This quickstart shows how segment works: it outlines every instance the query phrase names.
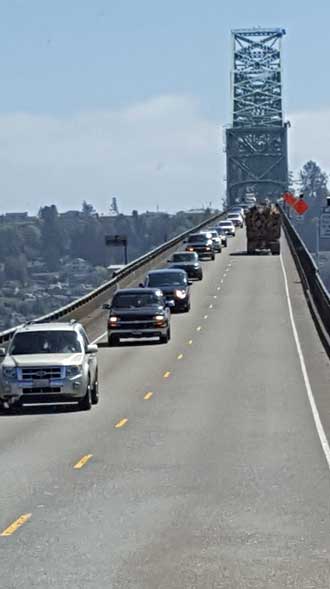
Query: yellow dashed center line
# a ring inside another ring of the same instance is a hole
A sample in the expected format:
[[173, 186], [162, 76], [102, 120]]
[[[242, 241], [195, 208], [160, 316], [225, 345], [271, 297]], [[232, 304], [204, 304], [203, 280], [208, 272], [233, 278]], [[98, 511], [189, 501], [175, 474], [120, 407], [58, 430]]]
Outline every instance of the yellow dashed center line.
[[224, 281], [223, 280], [219, 281], [221, 282], [222, 285]]
[[114, 427], [117, 429], [118, 429], [124, 426], [128, 421], [128, 419], [126, 418], [124, 418], [121, 420], [117, 423], [116, 423]]
[[214, 295], [213, 298], [216, 299], [217, 299], [217, 295]]
[[93, 455], [92, 454], [88, 454], [84, 456], [72, 467], [75, 469], [80, 469], [91, 459]]
[[31, 518], [32, 514], [28, 513], [29, 514], [24, 514], [22, 515], [9, 526], [1, 533], [1, 536], [4, 537], [10, 536], [23, 525]]
[[181, 360], [183, 358], [183, 354], [182, 353], [178, 355], [177, 358], [179, 360]]
[[197, 332], [201, 331], [202, 327], [200, 326], [199, 325], [196, 329]]
[[192, 345], [193, 341], [194, 340], [189, 340], [188, 343], [188, 345]]
[[204, 315], [204, 319], [208, 319], [208, 315], [206, 315], [208, 314]]
[[144, 400], [148, 400], [153, 396], [153, 392], [149, 392], [145, 394], [144, 399]]
[[213, 304], [210, 304], [209, 307], [211, 309], [213, 309]]
[[220, 291], [221, 289], [221, 287], [219, 285], [217, 288], [217, 291]]
[[164, 380], [165, 379], [170, 378], [168, 377], [172, 374], [171, 373], [170, 371], [166, 371], [163, 375]]

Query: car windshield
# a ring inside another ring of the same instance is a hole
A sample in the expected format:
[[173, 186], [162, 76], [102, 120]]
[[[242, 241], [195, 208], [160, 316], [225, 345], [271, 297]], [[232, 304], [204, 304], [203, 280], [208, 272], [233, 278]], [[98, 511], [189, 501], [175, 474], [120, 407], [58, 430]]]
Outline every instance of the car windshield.
[[228, 221], [229, 222], [223, 222], [221, 223], [221, 227], [231, 227], [232, 225], [232, 223]]
[[61, 331], [53, 330], [51, 331], [33, 331], [17, 333], [12, 342], [9, 350], [9, 354], [14, 355], [39, 354], [75, 353], [78, 353], [82, 351], [80, 342], [75, 331]]
[[180, 272], [163, 272], [161, 273], [154, 273], [149, 274], [148, 281], [149, 286], [154, 287], [168, 286], [172, 285], [179, 286], [186, 286], [186, 279], [184, 274]]
[[208, 239], [207, 235], [203, 234], [195, 234], [188, 237], [188, 243], [199, 242], [205, 243]]
[[197, 254], [193, 253], [178, 253], [173, 255], [172, 260], [174, 262], [193, 262], [197, 261]]
[[113, 300], [112, 307], [119, 308], [137, 308], [149, 306], [158, 306], [162, 304], [162, 299], [154, 293], [150, 293], [144, 292], [141, 288], [141, 293], [125, 293], [116, 295]]

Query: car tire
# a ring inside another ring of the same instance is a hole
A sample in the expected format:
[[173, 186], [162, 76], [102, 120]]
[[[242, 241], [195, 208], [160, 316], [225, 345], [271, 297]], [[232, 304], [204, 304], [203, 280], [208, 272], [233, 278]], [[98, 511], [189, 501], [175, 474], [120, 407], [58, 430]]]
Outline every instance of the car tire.
[[113, 335], [113, 334], [108, 337], [108, 345], [109, 347], [113, 347], [118, 346], [119, 342], [119, 337], [117, 335]]
[[92, 400], [92, 404], [94, 405], [98, 404], [99, 400], [99, 396], [98, 377], [98, 372], [96, 372], [94, 385], [93, 385], [91, 393]]
[[80, 410], [87, 411], [91, 409], [92, 405], [92, 392], [90, 383], [89, 379], [86, 392], [84, 397], [78, 402], [78, 406]]
[[198, 279], [200, 282], [203, 278], [203, 274], [202, 273], [198, 275]]
[[169, 325], [167, 333], [168, 341], [170, 341], [171, 337], [171, 329]]
[[211, 260], [214, 261], [215, 259], [215, 255], [214, 253], [211, 257]]
[[187, 314], [190, 310], [191, 308], [191, 303], [189, 302], [186, 306], [184, 310]]
[[161, 334], [159, 338], [160, 345], [161, 344], [167, 344], [169, 340], [168, 334], [168, 330], [166, 334]]
[[9, 411], [14, 413], [19, 411], [22, 410], [23, 406], [23, 401], [24, 400], [20, 399], [18, 400], [9, 406]]

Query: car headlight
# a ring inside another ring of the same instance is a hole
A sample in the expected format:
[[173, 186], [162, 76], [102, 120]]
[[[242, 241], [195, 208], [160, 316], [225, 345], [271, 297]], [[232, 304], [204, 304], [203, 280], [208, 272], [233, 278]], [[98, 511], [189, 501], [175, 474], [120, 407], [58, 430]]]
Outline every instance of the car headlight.
[[118, 321], [118, 317], [114, 316], [110, 316], [109, 318], [109, 322], [112, 323], [117, 323]]
[[80, 376], [82, 372], [82, 367], [78, 365], [73, 365], [75, 366], [67, 366], [66, 369], [66, 375], [71, 378], [73, 377]]
[[163, 315], [155, 315], [154, 318], [155, 321], [160, 322], [158, 321], [163, 321], [165, 318], [165, 316]]
[[208, 245], [206, 248], [207, 251], [210, 251], [210, 247]]
[[184, 299], [187, 295], [187, 292], [184, 290], [176, 290], [175, 292], [175, 296], [180, 299]]
[[8, 380], [12, 380], [16, 379], [17, 373], [16, 367], [7, 367], [3, 366], [2, 369], [2, 374], [4, 378]]

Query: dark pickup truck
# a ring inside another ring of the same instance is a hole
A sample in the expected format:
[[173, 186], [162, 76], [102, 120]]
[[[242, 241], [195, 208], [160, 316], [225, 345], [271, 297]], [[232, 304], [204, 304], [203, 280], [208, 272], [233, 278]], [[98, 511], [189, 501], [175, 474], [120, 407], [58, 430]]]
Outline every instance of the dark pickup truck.
[[186, 244], [186, 251], [192, 252], [196, 252], [200, 257], [207, 257], [212, 259], [210, 260], [215, 260], [215, 251], [213, 242], [211, 238], [205, 233], [198, 233], [192, 234], [188, 237]]
[[171, 315], [170, 308], [171, 304], [167, 303], [160, 289], [152, 288], [129, 288], [119, 290], [115, 293], [111, 303], [103, 305], [103, 308], [109, 311], [108, 324], [108, 342], [109, 346], [115, 346], [119, 344], [120, 339], [159, 338], [161, 343], [167, 343], [170, 339], [171, 334], [170, 329], [170, 321]]

